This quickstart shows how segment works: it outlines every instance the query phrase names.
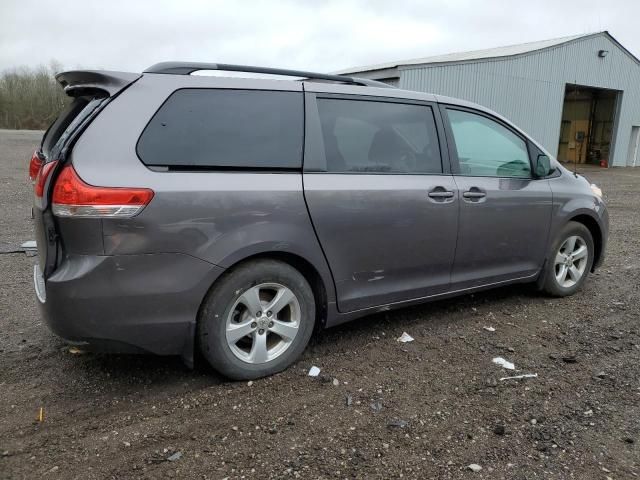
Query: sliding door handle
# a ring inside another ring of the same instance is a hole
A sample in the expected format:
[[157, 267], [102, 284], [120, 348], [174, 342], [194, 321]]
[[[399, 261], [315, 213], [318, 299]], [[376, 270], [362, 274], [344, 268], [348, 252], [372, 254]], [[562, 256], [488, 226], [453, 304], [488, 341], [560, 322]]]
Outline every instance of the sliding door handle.
[[455, 194], [454, 193], [453, 191], [432, 191], [428, 193], [429, 198], [440, 199], [444, 199], [453, 198]]

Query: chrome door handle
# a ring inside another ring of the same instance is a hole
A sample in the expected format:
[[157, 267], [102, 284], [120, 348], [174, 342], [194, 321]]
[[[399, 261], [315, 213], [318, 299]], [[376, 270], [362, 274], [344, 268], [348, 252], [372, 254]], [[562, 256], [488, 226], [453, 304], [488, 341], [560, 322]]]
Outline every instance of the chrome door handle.
[[453, 198], [454, 196], [454, 192], [450, 191], [433, 191], [428, 193], [429, 198], [442, 199]]
[[464, 192], [463, 193], [463, 197], [469, 199], [478, 199], [486, 197], [486, 193], [478, 190], [472, 190]]

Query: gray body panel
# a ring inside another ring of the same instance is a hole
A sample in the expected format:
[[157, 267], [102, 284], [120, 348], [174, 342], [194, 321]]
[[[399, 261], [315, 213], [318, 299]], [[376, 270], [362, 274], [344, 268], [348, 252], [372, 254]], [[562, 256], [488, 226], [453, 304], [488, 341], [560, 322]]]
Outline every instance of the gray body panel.
[[430, 199], [427, 193], [439, 186], [455, 193], [456, 187], [451, 175], [376, 175], [305, 173], [305, 194], [317, 233], [331, 267], [336, 286], [339, 310], [345, 312], [446, 292], [449, 286], [451, 264], [454, 257], [458, 218], [458, 206], [456, 201], [441, 202]]
[[46, 282], [47, 300], [39, 305], [52, 331], [71, 342], [88, 343], [98, 350], [131, 352], [142, 351], [158, 354], [182, 354], [189, 362], [192, 356], [193, 343], [189, 340], [193, 336], [198, 309], [203, 297], [224, 269], [187, 255], [175, 254], [159, 254], [155, 255], [92, 256], [68, 255]]
[[[547, 180], [508, 178], [472, 177], [459, 175], [454, 177], [460, 196], [460, 215], [456, 254], [451, 280], [453, 289], [462, 289], [517, 278], [534, 277], [541, 268], [547, 249], [547, 242], [552, 207], [551, 191]], [[464, 192], [480, 190], [487, 196], [479, 199], [468, 199], [463, 197]]]
[[594, 268], [599, 267], [604, 261], [609, 232], [609, 216], [607, 208], [603, 200], [591, 194], [589, 181], [581, 175], [575, 175], [562, 166], [557, 166], [562, 172], [561, 176], [549, 179], [549, 185], [551, 189], [553, 198], [549, 242], [553, 241], [562, 227], [569, 221], [577, 217], [587, 217], [597, 224], [600, 235], [599, 239], [593, 239], [601, 242], [600, 249], [600, 255], [594, 264]]
[[[370, 313], [512, 282], [535, 279], [543, 265], [548, 247], [558, 229], [576, 214], [588, 215], [601, 226], [605, 242], [609, 223], [604, 205], [593, 198], [588, 183], [556, 165], [563, 172], [558, 178], [531, 180], [484, 178], [479, 180], [453, 175], [362, 175], [290, 172], [159, 171], [146, 167], [137, 156], [136, 144], [147, 123], [170, 94], [179, 88], [223, 88], [294, 91], [392, 97], [434, 104], [436, 96], [392, 89], [323, 83], [195, 76], [146, 74], [123, 91], [90, 123], [68, 156], [79, 176], [89, 185], [151, 188], [155, 198], [137, 217], [120, 219], [56, 219], [60, 252], [55, 270], [46, 280], [47, 300], [42, 306], [45, 318], [57, 334], [72, 341], [125, 345], [159, 354], [180, 354], [191, 360], [197, 313], [208, 290], [225, 270], [252, 256], [282, 254], [304, 261], [314, 269], [324, 287], [324, 324], [332, 326]], [[472, 185], [480, 185], [489, 194], [482, 204], [466, 204], [460, 194]], [[438, 186], [456, 194], [445, 202], [430, 200], [428, 192]], [[441, 137], [446, 173], [449, 169], [446, 139]], [[38, 234], [39, 249], [45, 240]], [[486, 110], [462, 101], [465, 106]]]

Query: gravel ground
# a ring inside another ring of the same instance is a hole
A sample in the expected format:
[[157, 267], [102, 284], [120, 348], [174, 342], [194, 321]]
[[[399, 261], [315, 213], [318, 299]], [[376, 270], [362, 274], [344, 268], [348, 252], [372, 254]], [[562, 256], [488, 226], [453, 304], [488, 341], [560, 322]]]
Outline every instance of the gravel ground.
[[[39, 319], [31, 277], [33, 259], [21, 254], [0, 254], [0, 434], [0, 478], [205, 478], [516, 478], [626, 479], [640, 476], [640, 202], [640, 169], [589, 170], [587, 175], [604, 189], [611, 212], [611, 236], [606, 263], [573, 298], [547, 299], [528, 286], [510, 287], [369, 317], [317, 335], [298, 364], [278, 375], [253, 382], [229, 383], [204, 368], [189, 371], [177, 358], [73, 354]], [[0, 132], [0, 247], [5, 251], [34, 236], [30, 220], [31, 188], [26, 178], [28, 160], [41, 132]], [[499, 380], [513, 373], [490, 363], [496, 355], [514, 362], [519, 373], [537, 373], [537, 379]], [[416, 341], [404, 344], [395, 341], [406, 330]], [[312, 364], [323, 370], [319, 378], [305, 376]], [[483, 469], [474, 473], [468, 465], [477, 463]]]

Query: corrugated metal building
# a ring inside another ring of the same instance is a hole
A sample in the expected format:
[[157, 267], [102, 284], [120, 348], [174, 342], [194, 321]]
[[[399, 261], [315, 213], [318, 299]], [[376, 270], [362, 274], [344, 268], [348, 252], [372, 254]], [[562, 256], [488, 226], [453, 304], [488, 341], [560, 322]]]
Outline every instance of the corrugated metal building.
[[488, 107], [508, 118], [540, 142], [561, 161], [602, 164], [617, 166], [640, 166], [638, 143], [640, 136], [640, 61], [611, 36], [607, 31], [491, 49], [451, 54], [344, 70], [340, 72], [383, 81], [404, 89], [427, 92], [465, 99]]

